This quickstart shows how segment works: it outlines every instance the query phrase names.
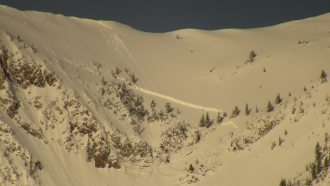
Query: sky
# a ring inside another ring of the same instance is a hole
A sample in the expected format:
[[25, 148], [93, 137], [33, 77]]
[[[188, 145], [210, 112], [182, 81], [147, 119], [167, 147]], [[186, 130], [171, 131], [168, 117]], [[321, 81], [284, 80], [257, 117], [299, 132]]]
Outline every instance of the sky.
[[109, 20], [122, 23], [139, 30], [149, 32], [166, 32], [181, 29], [190, 28], [206, 30], [213, 30], [229, 28], [253, 28], [270, 26], [294, 20], [298, 20], [323, 14], [330, 12], [330, 0], [230, 0], [55, 0], [0, 0], [0, 4], [9, 6], [21, 10], [32, 10], [77, 17], [98, 20]]

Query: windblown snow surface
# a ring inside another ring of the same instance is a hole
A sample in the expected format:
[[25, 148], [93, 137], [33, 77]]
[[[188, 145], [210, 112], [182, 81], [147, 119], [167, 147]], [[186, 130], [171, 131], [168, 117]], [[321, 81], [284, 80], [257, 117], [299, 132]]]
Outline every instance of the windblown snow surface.
[[[132, 185], [136, 186], [155, 185], [171, 186], [178, 185], [203, 185], [253, 186], [278, 185], [282, 179], [295, 184], [330, 185], [329, 171], [323, 163], [330, 155], [326, 135], [330, 133], [330, 83], [322, 81], [321, 72], [330, 73], [330, 14], [281, 24], [269, 27], [252, 29], [229, 29], [209, 31], [186, 29], [165, 33], [146, 33], [116, 22], [108, 21], [98, 21], [30, 11], [23, 12], [6, 6], [0, 6], [0, 60], [1, 64], [0, 99], [0, 185]], [[321, 147], [322, 170], [312, 179], [313, 165], [319, 164], [315, 160], [315, 148], [318, 141]], [[209, 115], [210, 121], [207, 127], [200, 126], [201, 115]], [[237, 106], [241, 112], [236, 116], [232, 116], [232, 111]], [[277, 95], [282, 99], [277, 105], [274, 101]], [[267, 110], [268, 101], [273, 105], [273, 110]], [[256, 54], [249, 63], [251, 50]], [[217, 122], [218, 113], [222, 119], [221, 123]], [[250, 113], [245, 113], [246, 104]]]

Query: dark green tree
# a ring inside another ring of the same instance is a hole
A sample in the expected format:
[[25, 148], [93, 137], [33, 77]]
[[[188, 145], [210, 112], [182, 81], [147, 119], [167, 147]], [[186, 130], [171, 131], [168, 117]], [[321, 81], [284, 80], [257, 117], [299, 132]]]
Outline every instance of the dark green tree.
[[316, 179], [317, 174], [316, 169], [316, 167], [314, 163], [312, 163], [310, 167], [310, 170], [311, 176], [313, 180]]
[[203, 113], [201, 120], [200, 118], [199, 126], [201, 127], [204, 127], [205, 125], [205, 118]]
[[230, 118], [234, 118], [239, 115], [240, 111], [236, 105], [234, 109], [232, 112], [232, 114]]
[[199, 142], [201, 138], [201, 134], [199, 130], [198, 129], [195, 133], [195, 142], [198, 143]]
[[277, 104], [281, 103], [282, 99], [279, 94], [276, 96], [276, 98], [274, 102], [276, 104]]
[[267, 105], [267, 107], [266, 111], [269, 112], [273, 111], [274, 107], [272, 105], [270, 101], [269, 101]]
[[166, 113], [170, 113], [172, 110], [170, 103], [166, 103], [165, 108]]
[[287, 184], [286, 185], [286, 180], [282, 178], [281, 179], [279, 186], [286, 186]]
[[318, 141], [315, 148], [315, 160], [316, 172], [317, 174], [321, 172], [322, 168], [322, 163], [321, 165], [322, 156], [321, 158], [322, 154], [321, 149], [322, 149]]
[[324, 171], [328, 171], [327, 170], [329, 166], [328, 160], [327, 156], [324, 160], [323, 167]]
[[216, 122], [219, 124], [223, 121], [223, 117], [221, 115], [219, 111], [218, 113]]
[[188, 170], [191, 172], [195, 171], [194, 170], [194, 167], [192, 165], [191, 163]]
[[246, 104], [245, 110], [245, 114], [247, 117], [250, 113], [250, 110], [248, 106], [248, 104]]
[[209, 115], [207, 112], [205, 119], [205, 127], [209, 127], [211, 124], [210, 117], [209, 119]]
[[326, 79], [327, 75], [323, 69], [320, 76], [321, 82], [321, 83], [325, 83], [327, 80]]

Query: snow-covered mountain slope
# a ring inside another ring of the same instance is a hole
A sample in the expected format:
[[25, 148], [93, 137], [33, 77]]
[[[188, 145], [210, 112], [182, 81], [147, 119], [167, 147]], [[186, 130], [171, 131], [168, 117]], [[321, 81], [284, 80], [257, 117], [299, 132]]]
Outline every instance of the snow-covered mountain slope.
[[[330, 181], [326, 164], [330, 155], [326, 136], [330, 131], [330, 87], [325, 74], [330, 72], [330, 14], [264, 28], [243, 30], [233, 29], [210, 31], [187, 29], [164, 33], [145, 33], [115, 22], [90, 20], [29, 11], [23, 12], [4, 6], [0, 6], [0, 96], [0, 185], [190, 185], [278, 185], [282, 179], [296, 184], [310, 182], [314, 185], [328, 185]], [[315, 148], [318, 141], [322, 149], [318, 151], [320, 160], [315, 161]], [[232, 112], [236, 105], [240, 111]], [[325, 73], [321, 79], [322, 69]], [[200, 122], [203, 115], [204, 122]]]

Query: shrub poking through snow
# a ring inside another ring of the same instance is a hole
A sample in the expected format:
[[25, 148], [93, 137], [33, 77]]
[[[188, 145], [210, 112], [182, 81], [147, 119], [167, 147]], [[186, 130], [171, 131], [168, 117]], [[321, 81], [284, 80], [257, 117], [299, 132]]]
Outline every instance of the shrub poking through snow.
[[253, 62], [256, 56], [256, 53], [253, 51], [252, 50], [249, 54], [248, 60], [245, 62], [247, 63], [251, 62], [249, 63]]

